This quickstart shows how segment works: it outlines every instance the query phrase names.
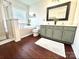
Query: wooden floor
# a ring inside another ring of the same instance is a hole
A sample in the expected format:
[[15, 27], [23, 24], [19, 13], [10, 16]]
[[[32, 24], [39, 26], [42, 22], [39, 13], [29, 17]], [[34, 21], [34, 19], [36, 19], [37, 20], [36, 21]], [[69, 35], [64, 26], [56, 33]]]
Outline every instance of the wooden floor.
[[[45, 49], [40, 47], [35, 44], [34, 43], [41, 37], [37, 37], [35, 38], [31, 35], [32, 36], [27, 36], [29, 37], [24, 38], [19, 42], [15, 43], [17, 42], [11, 42], [4, 45], [0, 46], [0, 59], [75, 59], [74, 53], [73, 52], [71, 46], [65, 44], [65, 46], [66, 56], [68, 57], [64, 58], [60, 56]], [[60, 46], [60, 48], [61, 48], [61, 47]]]

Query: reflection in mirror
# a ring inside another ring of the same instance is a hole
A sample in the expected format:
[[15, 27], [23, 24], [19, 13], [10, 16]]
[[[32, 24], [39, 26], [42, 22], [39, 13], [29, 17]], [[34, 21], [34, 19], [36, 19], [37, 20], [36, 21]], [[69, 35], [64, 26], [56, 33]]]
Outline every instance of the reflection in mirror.
[[66, 2], [68, 3], [65, 3], [58, 5], [50, 7], [47, 8], [47, 20], [49, 21], [53, 21], [54, 19], [52, 18], [55, 18], [59, 20], [68, 20], [69, 12], [70, 6], [70, 2]]
[[67, 6], [63, 6], [65, 7], [54, 8], [56, 9], [50, 9], [49, 12], [49, 19], [52, 19], [53, 17], [58, 18], [65, 18], [66, 10]]

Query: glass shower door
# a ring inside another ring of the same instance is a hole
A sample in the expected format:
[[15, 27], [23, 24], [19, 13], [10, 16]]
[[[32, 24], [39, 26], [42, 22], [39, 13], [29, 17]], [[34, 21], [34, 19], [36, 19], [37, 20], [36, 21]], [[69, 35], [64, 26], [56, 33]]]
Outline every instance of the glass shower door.
[[6, 39], [6, 35], [2, 24], [1, 23], [0, 21], [0, 41], [5, 40]]
[[[7, 1], [3, 1], [4, 0], [0, 1], [0, 41], [10, 39], [14, 37], [13, 34], [12, 21], [12, 16], [11, 5], [8, 4], [7, 6], [4, 2], [6, 2]], [[8, 3], [9, 2], [7, 2], [7, 3]]]
[[5, 40], [6, 39], [6, 35], [4, 25], [2, 14], [1, 5], [0, 6], [0, 41]]
[[5, 20], [4, 20], [6, 23], [6, 27], [7, 31], [6, 29], [6, 35], [7, 39], [10, 39], [14, 37], [13, 34], [12, 21], [12, 9], [11, 11], [12, 6], [10, 5], [6, 6], [3, 7], [5, 15]]

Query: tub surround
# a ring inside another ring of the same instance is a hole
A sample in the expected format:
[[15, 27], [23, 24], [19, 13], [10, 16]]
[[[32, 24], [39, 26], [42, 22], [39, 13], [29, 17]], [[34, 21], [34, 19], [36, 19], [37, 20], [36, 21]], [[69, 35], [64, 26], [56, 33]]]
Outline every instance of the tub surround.
[[29, 25], [30, 26], [26, 25], [24, 26], [22, 26], [18, 29], [20, 29], [20, 37], [23, 38], [32, 34], [32, 30], [36, 27]]
[[20, 37], [23, 38], [32, 34], [32, 30], [34, 29], [31, 28], [22, 28], [24, 29], [20, 29]]

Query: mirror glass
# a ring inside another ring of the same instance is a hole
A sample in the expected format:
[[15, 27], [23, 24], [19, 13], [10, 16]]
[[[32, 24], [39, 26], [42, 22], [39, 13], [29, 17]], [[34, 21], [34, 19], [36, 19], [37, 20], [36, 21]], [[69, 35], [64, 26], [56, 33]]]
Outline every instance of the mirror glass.
[[55, 18], [59, 20], [68, 20], [69, 12], [70, 7], [68, 6], [70, 6], [70, 2], [69, 2], [62, 4], [50, 7], [47, 8], [47, 20], [50, 21], [48, 20], [53, 20]]

